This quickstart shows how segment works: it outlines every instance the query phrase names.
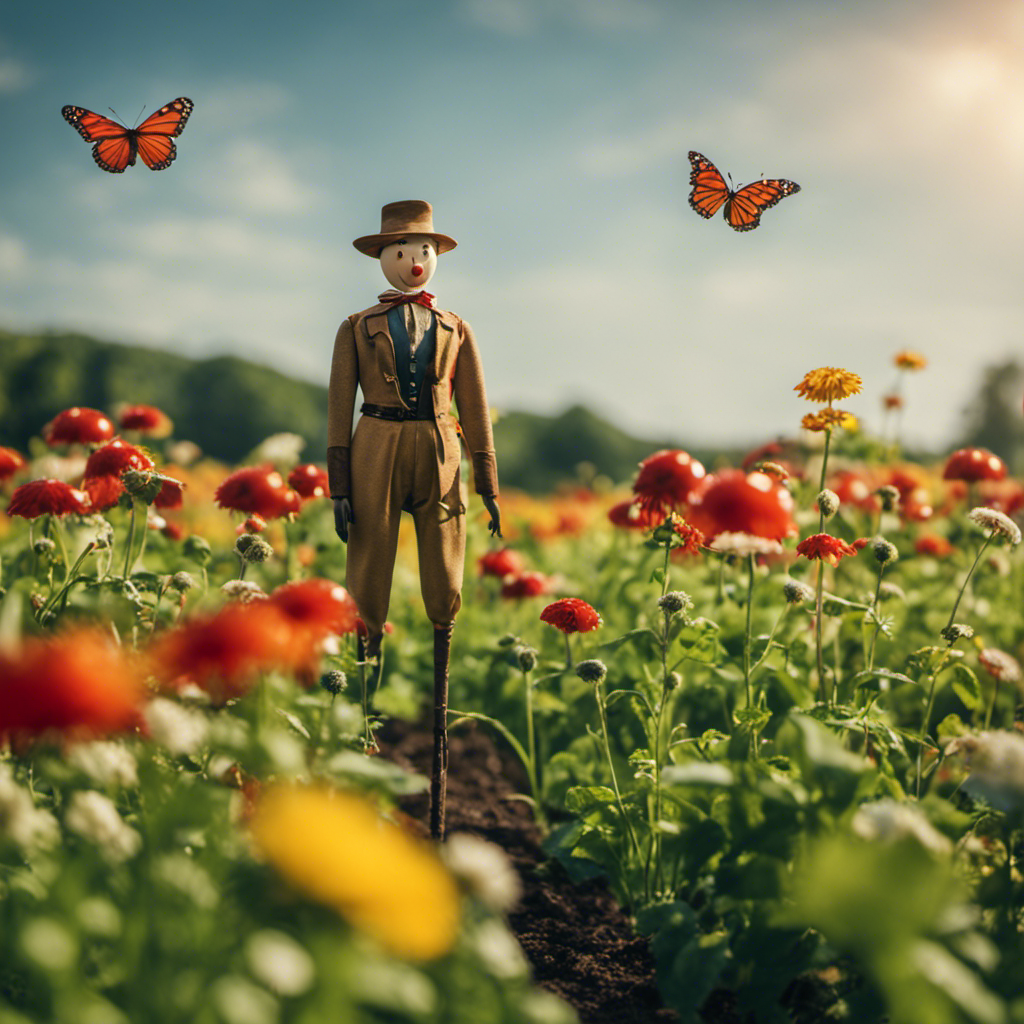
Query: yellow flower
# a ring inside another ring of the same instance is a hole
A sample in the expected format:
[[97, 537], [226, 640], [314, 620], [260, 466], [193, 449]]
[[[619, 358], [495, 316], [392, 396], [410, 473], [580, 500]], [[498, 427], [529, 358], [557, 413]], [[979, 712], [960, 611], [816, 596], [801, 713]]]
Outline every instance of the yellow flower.
[[842, 427], [848, 430], [856, 430], [859, 426], [857, 419], [851, 414], [841, 409], [829, 406], [814, 414], [806, 414], [801, 421], [801, 426], [808, 431], [821, 432], [836, 427]]
[[454, 946], [460, 918], [459, 898], [454, 880], [430, 848], [381, 817], [371, 804], [352, 794], [315, 787], [282, 784], [268, 788], [259, 799], [250, 825], [257, 847], [285, 878], [311, 897], [335, 909], [355, 927], [369, 935], [394, 954], [414, 960], [427, 960], [441, 956]]
[[830, 403], [860, 393], [863, 381], [860, 376], [844, 369], [832, 367], [824, 367], [808, 372], [794, 390], [810, 401], [822, 403]]
[[905, 349], [897, 353], [894, 357], [894, 364], [901, 369], [910, 370], [919, 370], [926, 367], [927, 361], [924, 355], [913, 350]]

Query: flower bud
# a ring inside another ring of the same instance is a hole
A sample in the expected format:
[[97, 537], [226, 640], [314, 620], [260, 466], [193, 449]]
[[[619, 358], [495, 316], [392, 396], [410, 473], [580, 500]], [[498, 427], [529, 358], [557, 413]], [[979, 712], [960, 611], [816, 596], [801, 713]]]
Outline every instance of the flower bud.
[[168, 584], [170, 588], [175, 590], [180, 593], [184, 593], [197, 585], [194, 579], [188, 572], [180, 571], [172, 575]]
[[874, 540], [872, 549], [875, 558], [882, 567], [886, 566], [891, 564], [898, 560], [899, 554], [895, 545], [889, 541], [882, 537], [878, 537]]
[[797, 605], [814, 598], [814, 591], [809, 585], [801, 581], [787, 577], [783, 584], [783, 594], [787, 602], [792, 605]]
[[665, 614], [670, 616], [679, 612], [684, 611], [687, 607], [692, 606], [693, 602], [689, 595], [681, 591], [669, 591], [658, 600], [658, 605]]
[[235, 551], [242, 560], [249, 563], [263, 563], [273, 554], [273, 548], [257, 534], [246, 533], [239, 536], [235, 545]]
[[202, 537], [194, 533], [186, 539], [183, 545], [183, 553], [189, 559], [202, 565], [208, 564], [212, 557], [212, 551], [208, 542]]
[[129, 469], [121, 473], [121, 480], [128, 494], [143, 501], [147, 504], [151, 504], [162, 489], [163, 479], [158, 473]]
[[498, 646], [503, 647], [510, 647], [520, 642], [520, 639], [515, 634], [509, 633], [505, 633], [498, 641]]
[[678, 672], [671, 672], [665, 681], [664, 686], [666, 692], [670, 692], [682, 684], [682, 675]]
[[521, 644], [513, 647], [512, 653], [516, 663], [522, 672], [527, 672], [531, 671], [536, 667], [537, 661], [537, 651], [533, 648], [525, 644]]
[[607, 673], [607, 669], [604, 663], [596, 659], [590, 659], [579, 662], [576, 667], [576, 673], [579, 678], [585, 682], [595, 685], [599, 685], [604, 679]]
[[320, 684], [324, 690], [333, 696], [337, 695], [343, 691], [347, 684], [347, 678], [345, 673], [340, 670], [329, 670], [322, 674], [320, 678]]
[[894, 485], [884, 485], [877, 490], [875, 494], [879, 497], [883, 512], [893, 512], [898, 510], [900, 499], [900, 492]]
[[56, 544], [50, 537], [40, 537], [33, 542], [33, 550], [36, 555], [42, 557], [46, 557], [51, 556], [55, 552]]
[[973, 628], [969, 625], [957, 623], [953, 623], [943, 628], [940, 635], [951, 645], [960, 639], [970, 639], [974, 634]]
[[837, 494], [833, 491], [826, 488], [819, 492], [817, 496], [816, 503], [820, 512], [826, 521], [830, 520], [837, 512], [840, 506], [840, 500]]

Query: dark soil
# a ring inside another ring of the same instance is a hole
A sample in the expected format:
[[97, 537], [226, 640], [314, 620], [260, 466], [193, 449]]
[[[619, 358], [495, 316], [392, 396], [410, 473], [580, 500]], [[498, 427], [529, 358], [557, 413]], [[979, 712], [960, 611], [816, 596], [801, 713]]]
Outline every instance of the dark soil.
[[[509, 917], [510, 925], [532, 965], [535, 981], [573, 1005], [584, 1024], [667, 1024], [678, 1019], [674, 1012], [663, 1007], [655, 982], [654, 964], [645, 938], [636, 936], [629, 919], [600, 880], [574, 885], [559, 865], [547, 860], [540, 847], [541, 836], [528, 805], [515, 795], [529, 789], [525, 773], [513, 754], [501, 749], [484, 729], [473, 724], [461, 725], [449, 735], [450, 753], [447, 799], [447, 831], [468, 831], [504, 848], [522, 878], [524, 896]], [[429, 776], [433, 741], [431, 730], [390, 719], [378, 736], [383, 755], [403, 766]], [[425, 835], [427, 831], [429, 795], [421, 794], [402, 800], [402, 809]]]

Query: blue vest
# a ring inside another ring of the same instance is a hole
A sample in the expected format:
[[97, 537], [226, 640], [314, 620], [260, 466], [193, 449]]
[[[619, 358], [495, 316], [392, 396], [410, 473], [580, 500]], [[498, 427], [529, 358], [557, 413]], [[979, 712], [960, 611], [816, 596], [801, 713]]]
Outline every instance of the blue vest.
[[410, 352], [410, 341], [401, 307], [394, 307], [387, 312], [388, 325], [395, 351], [396, 369], [401, 396], [406, 405], [411, 409], [427, 413], [431, 412], [429, 394], [424, 398], [424, 383], [428, 366], [433, 364], [436, 346], [436, 322], [432, 312], [430, 325], [419, 344], [414, 355]]

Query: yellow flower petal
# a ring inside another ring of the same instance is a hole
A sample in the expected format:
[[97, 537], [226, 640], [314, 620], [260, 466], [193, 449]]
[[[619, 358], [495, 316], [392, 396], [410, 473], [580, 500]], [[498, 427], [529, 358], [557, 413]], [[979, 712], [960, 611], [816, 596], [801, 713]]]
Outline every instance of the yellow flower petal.
[[371, 936], [392, 953], [415, 960], [426, 960], [441, 956], [454, 946], [460, 917], [459, 899], [454, 881], [430, 848], [387, 821], [366, 801], [351, 794], [321, 788], [281, 785], [267, 789], [259, 800], [250, 827], [258, 848], [283, 876], [308, 895], [338, 911], [353, 926]]
[[860, 393], [863, 382], [860, 376], [844, 369], [833, 367], [823, 367], [808, 372], [794, 390], [808, 400], [821, 403], [830, 403]]

